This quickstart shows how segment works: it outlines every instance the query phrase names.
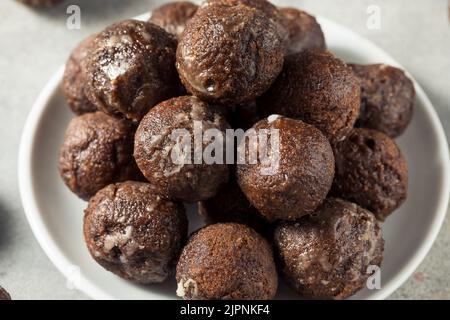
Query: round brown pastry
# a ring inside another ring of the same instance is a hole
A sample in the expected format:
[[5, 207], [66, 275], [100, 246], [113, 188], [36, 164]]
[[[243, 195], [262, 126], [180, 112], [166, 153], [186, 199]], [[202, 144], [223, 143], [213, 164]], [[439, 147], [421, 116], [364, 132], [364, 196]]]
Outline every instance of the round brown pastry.
[[342, 299], [352, 295], [364, 287], [367, 279], [371, 274], [370, 266], [381, 266], [384, 246], [380, 226], [372, 213], [352, 203], [339, 199], [327, 198], [314, 214], [305, 217], [295, 222], [280, 222], [275, 231], [274, 242], [279, 270], [283, 277], [298, 294], [305, 298], [323, 298]]
[[81, 70], [81, 63], [89, 53], [90, 47], [95, 39], [95, 35], [92, 35], [82, 41], [73, 51], [66, 64], [63, 78], [62, 87], [67, 103], [74, 113], [79, 115], [90, 112], [96, 111], [98, 109], [88, 99], [85, 94], [85, 87], [86, 81]]
[[99, 191], [89, 202], [84, 218], [84, 235], [87, 246], [93, 258], [105, 269], [123, 278], [144, 284], [162, 282], [172, 273], [187, 235], [187, 218], [182, 204], [165, 199], [158, 195], [157, 190], [149, 184], [145, 183], [128, 181], [123, 183], [112, 184]]
[[61, 0], [18, 0], [19, 2], [35, 7], [41, 7], [46, 6], [48, 7], [53, 6], [63, 1]]
[[325, 50], [326, 48], [325, 40], [323, 32], [320, 26], [317, 22], [315, 18], [304, 11], [292, 8], [281, 8], [280, 11], [284, 15], [289, 34], [288, 38], [285, 43], [286, 53], [288, 55], [298, 53], [304, 50], [310, 49]]
[[343, 140], [352, 128], [358, 116], [360, 103], [360, 89], [358, 81], [350, 68], [343, 62], [335, 57], [329, 51], [306, 51], [286, 57], [285, 64], [282, 72], [274, 84], [258, 101], [258, 105], [261, 115], [280, 114], [293, 118], [298, 118], [317, 127], [333, 142]]
[[11, 298], [9, 294], [5, 289], [0, 286], [0, 300], [11, 300]]
[[177, 295], [187, 300], [266, 300], [274, 298], [277, 290], [278, 280], [271, 248], [265, 239], [250, 228], [243, 225], [231, 223], [221, 223], [208, 226], [194, 233], [184, 248], [177, 265], [176, 276], [178, 286]]
[[203, 7], [192, 19], [181, 37], [177, 51], [177, 66], [180, 77], [187, 90], [191, 93], [206, 101], [228, 105], [236, 105], [242, 102], [253, 100], [268, 89], [279, 73], [282, 67], [284, 58], [282, 40], [277, 31], [277, 25], [273, 22], [260, 10], [244, 5], [229, 6], [218, 3], [214, 3]]
[[415, 90], [412, 81], [407, 77], [403, 71], [397, 68], [383, 64], [365, 65], [350, 64], [350, 66], [360, 81], [361, 89], [361, 110], [355, 126], [378, 130], [393, 138], [397, 137], [403, 133], [409, 124], [412, 118], [415, 98]]
[[96, 37], [93, 43], [89, 57], [83, 60], [82, 67], [86, 81], [85, 91], [88, 98], [98, 109], [106, 113], [127, 118], [138, 122], [147, 111], [159, 102], [178, 95], [181, 87], [175, 66], [175, 55], [177, 43], [176, 39], [161, 28], [151, 23], [134, 20], [125, 20], [108, 27]]
[[266, 0], [205, 0], [200, 8], [203, 8], [210, 5], [219, 4], [229, 6], [237, 6], [242, 5], [262, 11], [272, 22], [276, 24], [278, 33], [280, 37], [283, 41], [287, 39], [289, 35], [289, 32], [286, 20], [285, 18], [278, 8], [268, 1]]
[[207, 224], [212, 224], [222, 222], [232, 222], [246, 225], [252, 228], [262, 234], [268, 234], [270, 230], [270, 226], [268, 222], [258, 211], [254, 206], [252, 206], [243, 193], [236, 181], [233, 179], [219, 190], [215, 196], [205, 201], [199, 202], [198, 207], [199, 214], [204, 218]]
[[142, 176], [133, 158], [133, 145], [135, 126], [125, 120], [116, 119], [101, 112], [95, 112], [76, 117], [70, 122], [65, 134], [65, 138], [60, 151], [59, 162], [59, 169], [61, 177], [70, 190], [83, 199], [87, 200], [102, 188], [111, 183], [129, 180], [142, 180]]
[[176, 1], [161, 6], [153, 10], [151, 17], [149, 21], [159, 26], [175, 36], [178, 37], [181, 35], [185, 28], [187, 23], [195, 14], [199, 6], [188, 1]]
[[371, 129], [355, 128], [347, 139], [337, 144], [334, 148], [336, 163], [336, 171], [332, 189], [333, 195], [356, 203], [374, 213], [377, 218], [382, 221], [393, 211], [403, 203], [407, 196], [408, 180], [408, 171], [406, 161], [394, 140], [382, 133]]
[[[227, 182], [229, 171], [225, 161], [226, 150], [225, 137], [225, 131], [229, 126], [219, 108], [212, 107], [194, 96], [182, 96], [165, 101], [152, 108], [142, 120], [136, 132], [134, 156], [139, 167], [148, 181], [159, 188], [163, 194], [170, 198], [192, 202], [208, 199], [216, 194], [221, 185]], [[217, 138], [225, 142], [216, 149], [211, 150], [212, 139], [208, 139], [204, 134], [215, 131], [222, 136]], [[214, 151], [224, 155], [216, 162], [209, 163], [204, 155], [212, 155]], [[203, 134], [203, 140], [200, 135], [194, 136], [195, 132]]]
[[[238, 149], [238, 155], [245, 155], [245, 164], [237, 164], [237, 177], [239, 185], [249, 201], [264, 215], [267, 220], [272, 221], [279, 219], [286, 220], [294, 220], [315, 210], [325, 198], [333, 182], [334, 170], [334, 158], [332, 149], [328, 140], [318, 129], [301, 121], [273, 115], [256, 123], [252, 129], [258, 134], [265, 131], [269, 131], [270, 138], [266, 141], [258, 139], [242, 139]], [[258, 160], [256, 164], [251, 164], [251, 156], [255, 150], [266, 150], [267, 157]], [[279, 141], [272, 140], [272, 135], [278, 133]], [[246, 132], [247, 136], [251, 129]]]

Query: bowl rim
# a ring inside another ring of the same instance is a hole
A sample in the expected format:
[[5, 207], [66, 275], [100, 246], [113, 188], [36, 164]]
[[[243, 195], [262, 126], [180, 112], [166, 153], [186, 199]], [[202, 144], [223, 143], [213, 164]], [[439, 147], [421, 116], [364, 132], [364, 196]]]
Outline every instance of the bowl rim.
[[[51, 236], [46, 230], [45, 224], [41, 218], [41, 214], [37, 204], [34, 188], [32, 167], [35, 136], [37, 130], [50, 100], [59, 90], [64, 71], [63, 65], [51, 78], [40, 93], [27, 117], [20, 142], [18, 160], [18, 177], [20, 197], [25, 214], [34, 235], [40, 245], [51, 261], [66, 278], [70, 277], [69, 272], [71, 264], [69, 260], [53, 241]], [[421, 244], [412, 256], [389, 282], [383, 284], [382, 289], [373, 293], [369, 299], [379, 300], [387, 298], [406, 281], [424, 259], [431, 248], [439, 232], [446, 215], [450, 194], [450, 161], [448, 145], [443, 127], [433, 106], [425, 92], [414, 78], [409, 74], [415, 86], [417, 97], [422, 100], [424, 110], [431, 120], [437, 139], [442, 158], [439, 159], [443, 172], [443, 178], [439, 186], [440, 192], [436, 211], [434, 213], [434, 219]], [[105, 292], [92, 283], [81, 273], [79, 286], [77, 288], [90, 297], [96, 299], [115, 299], [113, 295]], [[331, 20], [318, 16], [319, 24], [322, 20], [328, 25], [332, 25], [342, 29], [356, 37], [362, 42], [375, 47], [387, 57], [394, 65], [401, 66], [390, 55], [370, 41], [351, 30]], [[135, 18], [142, 19], [149, 14], [145, 14]]]

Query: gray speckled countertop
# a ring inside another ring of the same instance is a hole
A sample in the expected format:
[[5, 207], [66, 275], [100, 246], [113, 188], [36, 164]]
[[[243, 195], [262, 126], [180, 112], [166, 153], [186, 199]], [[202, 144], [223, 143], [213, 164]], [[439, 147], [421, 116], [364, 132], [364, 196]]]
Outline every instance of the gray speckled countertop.
[[[66, 286], [66, 281], [49, 260], [39, 246], [31, 232], [22, 209], [18, 188], [16, 164], [20, 137], [26, 117], [36, 97], [49, 78], [66, 59], [71, 49], [84, 37], [115, 21], [140, 14], [165, 1], [133, 0], [72, 0], [52, 9], [34, 11], [12, 0], [1, 0], [0, 8], [0, 132], [0, 284], [6, 288], [15, 299], [86, 299], [85, 295]], [[450, 133], [450, 30], [448, 0], [294, 0], [273, 1], [281, 5], [288, 5], [294, 1], [310, 12], [329, 18], [350, 28], [372, 41], [388, 52], [408, 70], [422, 85], [438, 112], [448, 137]], [[450, 299], [450, 216], [448, 216], [438, 238], [426, 259], [407, 282], [390, 297], [393, 299]], [[80, 30], [68, 30], [66, 26], [66, 13], [67, 3], [76, 4], [81, 7], [82, 23]], [[371, 30], [366, 27], [368, 5], [377, 4], [381, 10], [381, 30]]]

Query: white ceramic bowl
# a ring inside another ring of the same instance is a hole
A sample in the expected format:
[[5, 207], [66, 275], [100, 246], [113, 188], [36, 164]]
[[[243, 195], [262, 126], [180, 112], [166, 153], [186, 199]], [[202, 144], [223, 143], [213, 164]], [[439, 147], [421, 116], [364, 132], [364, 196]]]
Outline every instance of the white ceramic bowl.
[[[170, 280], [163, 284], [140, 286], [119, 278], [101, 268], [90, 256], [83, 241], [82, 230], [82, 216], [86, 203], [80, 200], [67, 189], [58, 175], [57, 164], [58, 153], [67, 124], [73, 116], [66, 104], [59, 86], [63, 72], [62, 67], [47, 84], [30, 112], [21, 140], [19, 160], [19, 184], [24, 209], [32, 229], [41, 246], [58, 269], [86, 294], [95, 299], [175, 299], [175, 280]], [[407, 279], [422, 261], [435, 240], [446, 213], [450, 188], [449, 152], [447, 142], [440, 122], [429, 100], [419, 85], [415, 82], [417, 101], [414, 118], [406, 133], [398, 141], [409, 163], [409, 195], [407, 201], [384, 224], [385, 251], [381, 274], [382, 284], [379, 290], [363, 290], [353, 297], [360, 299], [382, 299], [387, 297]], [[361, 63], [384, 63], [399, 66], [391, 57], [378, 47], [349, 30], [326, 19], [320, 18], [329, 48], [345, 61]], [[202, 223], [195, 213], [195, 208], [191, 207], [188, 214], [190, 219], [190, 230], [196, 230]], [[278, 298], [291, 299], [297, 296], [281, 283]], [[144, 20], [148, 15], [138, 17]]]

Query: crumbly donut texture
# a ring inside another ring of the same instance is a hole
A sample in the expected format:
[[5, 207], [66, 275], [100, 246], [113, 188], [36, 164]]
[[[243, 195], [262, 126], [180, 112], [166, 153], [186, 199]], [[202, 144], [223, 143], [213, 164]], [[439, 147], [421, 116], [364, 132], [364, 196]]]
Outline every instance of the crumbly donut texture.
[[274, 244], [280, 273], [292, 288], [303, 298], [342, 299], [352, 295], [364, 287], [368, 278], [372, 273], [370, 266], [380, 266], [384, 247], [380, 226], [372, 213], [352, 203], [339, 199], [327, 198], [314, 214], [302, 218], [294, 222], [280, 222], [275, 231]]
[[276, 293], [278, 285], [278, 279], [271, 249], [267, 241], [253, 230], [243, 225], [230, 223], [221, 223], [208, 226], [193, 234], [183, 250], [177, 265], [176, 276], [178, 285], [177, 295], [187, 300], [262, 300], [273, 299]]
[[403, 203], [407, 197], [408, 181], [408, 170], [407, 163], [401, 151], [395, 142], [385, 134], [371, 129], [355, 128], [347, 139], [337, 144], [334, 148], [336, 163], [336, 172], [331, 193], [335, 196], [343, 198], [356, 203], [374, 213], [377, 218], [382, 221]]
[[147, 183], [129, 181], [110, 185], [101, 190], [90, 200], [84, 216], [84, 235], [87, 246], [93, 258], [103, 267], [121, 277], [135, 282], [145, 284], [163, 282], [170, 274], [171, 276], [187, 234], [187, 220], [184, 208], [182, 204], [165, 199], [158, 194], [157, 189]]

